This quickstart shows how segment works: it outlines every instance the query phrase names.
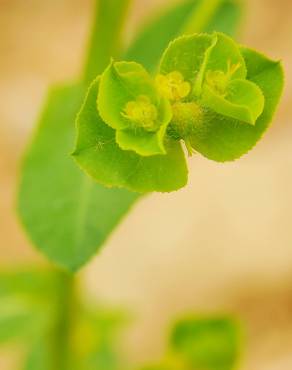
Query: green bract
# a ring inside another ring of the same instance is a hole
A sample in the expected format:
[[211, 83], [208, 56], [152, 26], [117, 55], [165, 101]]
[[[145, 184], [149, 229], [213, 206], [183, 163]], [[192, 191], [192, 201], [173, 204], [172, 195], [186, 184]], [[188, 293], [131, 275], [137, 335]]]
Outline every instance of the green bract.
[[165, 192], [176, 190], [184, 186], [187, 181], [187, 170], [181, 144], [184, 143], [189, 155], [196, 151], [213, 160], [221, 162], [237, 159], [253, 147], [266, 129], [271, 120], [281, 94], [283, 83], [283, 73], [280, 64], [252, 50], [238, 46], [229, 36], [219, 33], [183, 36], [171, 42], [161, 58], [159, 73], [152, 78], [140, 64], [133, 62], [111, 62], [104, 72], [91, 86], [87, 97], [77, 120], [78, 134], [77, 143], [74, 155], [79, 165], [98, 182], [109, 187], [123, 187], [133, 191], [142, 192], [158, 191]]
[[[166, 138], [164, 141], [165, 150], [167, 154], [163, 155], [142, 156], [131, 150], [122, 150], [116, 140], [119, 130], [115, 130], [103, 121], [96, 107], [96, 99], [99, 94], [100, 79], [98, 78], [92, 83], [84, 104], [78, 116], [78, 135], [77, 148], [73, 154], [82, 168], [99, 183], [109, 186], [119, 187], [123, 187], [141, 192], [156, 191], [169, 191], [180, 188], [186, 184], [187, 178], [187, 170], [183, 152], [180, 143], [170, 138]], [[124, 111], [121, 111], [121, 120], [123, 117]], [[139, 146], [143, 148], [142, 139]]]
[[109, 126], [116, 130], [116, 141], [122, 150], [132, 150], [142, 156], [150, 156], [158, 154], [166, 154], [163, 140], [165, 135], [166, 129], [172, 117], [170, 104], [166, 98], [160, 96], [151, 78], [141, 65], [133, 62], [121, 62], [117, 63], [111, 63], [102, 75], [100, 83], [100, 90], [98, 98], [98, 110], [101, 117]]

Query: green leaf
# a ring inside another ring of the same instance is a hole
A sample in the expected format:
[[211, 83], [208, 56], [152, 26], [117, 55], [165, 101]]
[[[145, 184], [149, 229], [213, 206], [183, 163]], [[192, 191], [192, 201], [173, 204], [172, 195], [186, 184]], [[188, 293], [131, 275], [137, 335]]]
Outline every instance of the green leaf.
[[93, 25], [90, 38], [88, 52], [84, 69], [84, 80], [88, 82], [92, 81], [96, 75], [102, 72], [109, 62], [110, 58], [119, 56], [122, 42], [122, 35], [123, 27], [131, 0], [95, 0], [95, 6], [93, 20]]
[[74, 121], [78, 108], [81, 104], [85, 90], [86, 89], [80, 85], [55, 88], [51, 91], [33, 140], [27, 152], [23, 163], [18, 202], [18, 209], [23, 224], [35, 246], [54, 262], [73, 271], [81, 267], [101, 246], [107, 237], [137, 198], [137, 194], [117, 189], [107, 189], [94, 183], [82, 173], [74, 163], [70, 155], [74, 140]]
[[187, 29], [189, 33], [220, 31], [230, 35], [234, 35], [241, 17], [241, 6], [237, 0], [222, 0], [218, 1], [202, 0], [187, 0], [163, 11], [162, 11], [144, 26], [138, 34], [124, 55], [122, 59], [135, 61], [144, 65], [149, 71], [153, 71], [157, 67], [157, 63], [163, 52], [171, 40], [185, 33]]
[[237, 362], [239, 357], [241, 341], [240, 338], [240, 330], [237, 323], [231, 319], [222, 317], [223, 318], [190, 318], [177, 323], [171, 335], [171, 348], [181, 359], [185, 363], [187, 368], [210, 370], [232, 370]]
[[[241, 48], [241, 52], [244, 58], [247, 69], [247, 79], [257, 85], [261, 90], [264, 96], [265, 105], [262, 113], [256, 121], [255, 125], [242, 124], [242, 121], [226, 117], [211, 111], [206, 111], [205, 124], [203, 129], [195, 128], [191, 140], [193, 148], [206, 157], [219, 162], [229, 161], [237, 159], [254, 147], [268, 127], [271, 122], [280, 98], [283, 88], [283, 71], [280, 63], [269, 59], [263, 55], [253, 50], [246, 48]], [[256, 114], [259, 114], [261, 103], [252, 108]]]
[[83, 170], [89, 174], [94, 180], [107, 186], [122, 187], [132, 190], [144, 193], [153, 191], [168, 192], [178, 189], [186, 184], [187, 180], [187, 169], [180, 143], [169, 139], [165, 144], [167, 154], [144, 157], [138, 155], [134, 152], [130, 151], [121, 150], [115, 140], [115, 131], [103, 122], [96, 108], [96, 99], [98, 95], [99, 80], [98, 79], [91, 85], [86, 99], [77, 120], [78, 137], [74, 157]]

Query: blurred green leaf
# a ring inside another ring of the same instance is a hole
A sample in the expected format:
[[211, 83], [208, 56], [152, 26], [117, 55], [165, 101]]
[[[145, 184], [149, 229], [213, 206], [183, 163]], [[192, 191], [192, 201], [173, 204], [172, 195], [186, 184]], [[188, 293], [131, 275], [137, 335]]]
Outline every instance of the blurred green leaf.
[[241, 16], [242, 11], [240, 2], [236, 0], [187, 0], [163, 11], [141, 29], [128, 49], [122, 58], [126, 60], [132, 60], [141, 63], [150, 71], [154, 70], [157, 66], [157, 63], [165, 49], [171, 40], [182, 34], [189, 33], [220, 31], [233, 36], [236, 33]]
[[73, 339], [74, 346], [73, 350], [76, 356], [76, 369], [81, 370], [90, 370], [94, 369], [103, 370], [117, 370], [125, 368], [119, 349], [120, 349], [120, 333], [122, 328], [125, 323], [125, 315], [120, 312], [114, 312], [109, 309], [105, 310], [102, 310], [98, 308], [91, 307], [91, 310], [86, 310], [80, 313], [79, 318], [74, 333], [75, 333]]
[[[86, 92], [86, 86], [81, 84], [53, 88], [50, 92], [32, 142], [27, 150], [22, 167], [18, 203], [19, 214], [23, 224], [35, 246], [54, 262], [70, 270], [74, 271], [81, 267], [100, 247], [109, 234], [136, 199], [137, 195], [129, 192], [115, 189], [111, 190], [95, 184], [78, 169], [69, 154], [73, 147], [74, 139], [74, 126], [75, 118]], [[119, 43], [119, 37], [122, 29], [123, 17], [130, 1], [110, 0], [96, 0], [96, 10], [88, 58], [85, 69], [85, 80], [89, 79], [101, 70], [108, 61], [111, 55], [116, 53]]]
[[[142, 367], [141, 370], [176, 370], [176, 366], [169, 363], [160, 363], [158, 364], [153, 364], [147, 365]], [[180, 370], [182, 370], [181, 368]]]
[[224, 0], [221, 4], [217, 10], [216, 15], [211, 18], [209, 24], [204, 27], [204, 32], [210, 33], [214, 31], [221, 32], [228, 35], [233, 37], [237, 36], [240, 27], [243, 14], [243, 8], [244, 8], [243, 4], [246, 0]]
[[233, 320], [227, 317], [220, 318], [191, 318], [183, 320], [177, 323], [172, 331], [170, 343], [172, 349], [187, 369], [214, 370], [232, 370], [239, 358], [241, 346], [241, 340], [240, 329], [237, 323]]
[[57, 281], [53, 272], [51, 271], [31, 269], [16, 271], [0, 271], [0, 342], [23, 339], [32, 339], [38, 335], [49, 326], [52, 312], [52, 299]]
[[46, 298], [54, 291], [57, 281], [55, 273], [51, 270], [32, 268], [19, 268], [17, 271], [15, 268], [11, 269], [4, 268], [0, 270], [0, 298], [8, 296], [28, 296], [34, 298]]
[[138, 195], [123, 190], [107, 189], [94, 183], [80, 171], [70, 157], [70, 150], [72, 150], [74, 139], [74, 121], [78, 108], [81, 104], [85, 90], [82, 85], [54, 88], [50, 93], [39, 123], [37, 131], [24, 159], [20, 187], [18, 206], [21, 219], [35, 246], [54, 262], [73, 271], [81, 267], [100, 247], [106, 238], [129, 208]]
[[22, 297], [12, 296], [10, 297], [0, 298], [0, 343], [6, 342], [14, 340], [27, 339], [31, 340], [37, 336], [47, 327], [49, 320], [49, 312], [44, 305]]
[[45, 339], [41, 337], [34, 343], [33, 343], [28, 353], [23, 370], [52, 370], [52, 360], [49, 345], [46, 339]]

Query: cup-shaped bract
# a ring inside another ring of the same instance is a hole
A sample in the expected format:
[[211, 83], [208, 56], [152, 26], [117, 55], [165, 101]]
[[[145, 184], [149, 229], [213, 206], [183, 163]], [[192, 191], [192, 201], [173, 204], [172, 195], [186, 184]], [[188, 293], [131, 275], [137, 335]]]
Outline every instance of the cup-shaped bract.
[[187, 99], [187, 102], [194, 101], [203, 107], [208, 108], [221, 115], [239, 120], [253, 125], [262, 112], [264, 107], [264, 97], [260, 88], [254, 83], [246, 79], [247, 71], [244, 58], [241, 54], [239, 46], [230, 38], [222, 34], [215, 33], [211, 36], [207, 35], [198, 35], [184, 36], [172, 42], [163, 55], [160, 68], [162, 75], [172, 73], [181, 73], [188, 81], [192, 86], [192, 92]]
[[104, 72], [101, 77], [99, 94], [97, 98], [97, 105], [100, 115], [104, 122], [116, 131], [116, 141], [122, 150], [134, 150], [138, 155], [145, 156], [150, 156], [160, 154], [166, 154], [164, 139], [167, 127], [172, 117], [172, 113], [170, 104], [168, 100], [159, 94], [151, 77], [140, 64], [132, 62], [112, 62]]
[[77, 118], [77, 127], [78, 133], [76, 146], [73, 156], [81, 168], [97, 182], [109, 187], [122, 187], [136, 192], [145, 193], [154, 191], [165, 192], [173, 191], [185, 186], [187, 179], [187, 167], [183, 151], [180, 142], [167, 137], [164, 141], [165, 154], [143, 156], [132, 150], [123, 150], [117, 140], [117, 131], [108, 124], [103, 121], [99, 112], [96, 107], [96, 101], [99, 96], [100, 90], [100, 78], [97, 78], [91, 85], [82, 108]]
[[269, 59], [253, 50], [245, 48], [237, 44], [229, 37], [220, 33], [213, 33], [212, 35], [202, 34], [197, 35], [183, 36], [173, 41], [166, 50], [163, 55], [160, 66], [160, 74], [167, 75], [175, 71], [182, 74], [185, 80], [191, 84], [192, 93], [178, 104], [173, 105], [173, 118], [168, 129], [169, 135], [184, 140], [190, 152], [189, 148], [213, 160], [221, 162], [237, 159], [251, 149], [260, 138], [270, 123], [280, 97], [283, 86], [283, 71], [280, 63]]

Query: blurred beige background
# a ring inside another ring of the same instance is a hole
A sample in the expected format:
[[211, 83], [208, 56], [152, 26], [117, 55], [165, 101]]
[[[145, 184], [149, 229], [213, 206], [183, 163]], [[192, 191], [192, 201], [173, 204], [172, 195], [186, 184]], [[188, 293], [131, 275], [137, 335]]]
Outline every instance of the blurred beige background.
[[[80, 274], [89, 295], [94, 295], [102, 302], [127, 308], [133, 312], [135, 319], [129, 329], [123, 347], [134, 365], [157, 359], [163, 354], [169, 324], [177, 317], [188, 312], [233, 312], [247, 324], [247, 347], [242, 370], [287, 370], [292, 368], [292, 130], [291, 123], [292, 110], [292, 0], [247, 0], [246, 20], [242, 24], [242, 41], [278, 59], [283, 59], [286, 72], [286, 88], [283, 100], [272, 127], [262, 141], [251, 153], [235, 163], [220, 165], [198, 156], [192, 157], [189, 187], [170, 195], [152, 195], [140, 202], [107, 242], [105, 248]], [[14, 199], [19, 161], [35, 122], [48, 86], [55, 82], [75, 77], [80, 70], [82, 53], [90, 19], [91, 0], [0, 0], [0, 263], [8, 266], [36, 261], [44, 263], [44, 259], [31, 248], [17, 222], [14, 211]], [[142, 17], [168, 0], [135, 0], [127, 30], [129, 36]], [[0, 349], [0, 370], [10, 370], [17, 360], [12, 348]]]

